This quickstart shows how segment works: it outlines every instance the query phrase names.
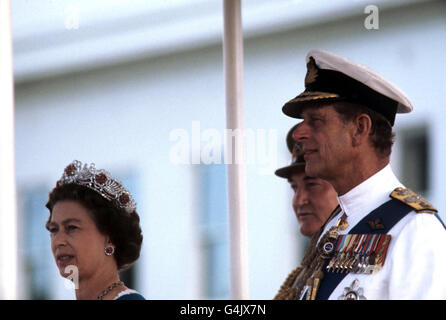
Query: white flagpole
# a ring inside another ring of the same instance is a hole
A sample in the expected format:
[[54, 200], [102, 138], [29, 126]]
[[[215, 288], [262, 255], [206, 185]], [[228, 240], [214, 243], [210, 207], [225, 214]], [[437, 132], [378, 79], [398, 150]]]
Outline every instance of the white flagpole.
[[10, 0], [0, 0], [0, 299], [17, 299], [17, 241], [16, 200], [15, 174], [14, 159], [14, 113], [13, 90], [12, 44], [10, 9]]
[[248, 259], [247, 236], [246, 183], [245, 151], [244, 136], [243, 87], [243, 36], [241, 20], [241, 0], [224, 0], [224, 29], [223, 50], [225, 73], [226, 105], [226, 128], [240, 133], [235, 135], [235, 143], [232, 143], [232, 134], [226, 135], [226, 146], [231, 146], [231, 155], [227, 167], [227, 182], [229, 218], [230, 267], [230, 289], [231, 299], [249, 299], [248, 284]]

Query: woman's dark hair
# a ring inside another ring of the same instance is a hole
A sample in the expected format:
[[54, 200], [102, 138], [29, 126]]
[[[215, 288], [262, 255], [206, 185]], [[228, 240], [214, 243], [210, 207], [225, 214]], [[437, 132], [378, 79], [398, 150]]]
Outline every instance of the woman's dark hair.
[[371, 141], [378, 155], [382, 157], [386, 157], [390, 156], [393, 143], [394, 143], [395, 135], [392, 131], [392, 127], [389, 122], [385, 117], [373, 110], [362, 105], [354, 103], [342, 101], [333, 103], [334, 108], [339, 114], [344, 123], [352, 121], [360, 114], [366, 114], [370, 117], [372, 124], [370, 135]]
[[58, 201], [67, 200], [71, 200], [76, 201], [88, 209], [96, 226], [101, 233], [108, 236], [115, 247], [114, 257], [119, 271], [127, 268], [139, 258], [143, 237], [139, 222], [140, 222], [139, 216], [135, 210], [129, 214], [123, 209], [119, 208], [96, 192], [86, 187], [75, 184], [66, 184], [55, 188], [50, 192], [48, 201], [46, 205], [50, 212], [50, 215], [46, 224], [47, 229], [51, 220], [53, 207]]

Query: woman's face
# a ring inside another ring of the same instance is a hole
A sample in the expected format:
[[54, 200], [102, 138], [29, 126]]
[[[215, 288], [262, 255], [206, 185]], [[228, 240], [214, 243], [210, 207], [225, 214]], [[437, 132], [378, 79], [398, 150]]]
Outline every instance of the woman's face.
[[110, 263], [110, 257], [105, 255], [104, 250], [108, 243], [108, 237], [100, 233], [95, 224], [88, 209], [87, 209], [78, 202], [70, 200], [63, 200], [56, 203], [53, 208], [50, 222], [47, 227], [50, 232], [52, 252], [61, 275], [67, 277], [72, 271], [72, 267], [65, 269], [69, 266], [73, 266], [77, 267], [79, 279], [87, 279], [100, 272], [107, 263]]

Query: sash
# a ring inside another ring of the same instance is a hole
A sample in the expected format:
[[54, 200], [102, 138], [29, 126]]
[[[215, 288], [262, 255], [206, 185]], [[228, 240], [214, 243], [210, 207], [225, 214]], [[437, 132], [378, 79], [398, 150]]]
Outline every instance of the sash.
[[[385, 234], [389, 232], [392, 227], [410, 212], [413, 208], [396, 199], [391, 199], [374, 210], [367, 215], [349, 231], [349, 234]], [[333, 291], [348, 273], [343, 273], [327, 272], [326, 267], [330, 260], [326, 260], [323, 267], [324, 277], [319, 288], [316, 298], [318, 300], [327, 300]], [[370, 221], [375, 221], [380, 218], [383, 228], [372, 230], [368, 223]]]

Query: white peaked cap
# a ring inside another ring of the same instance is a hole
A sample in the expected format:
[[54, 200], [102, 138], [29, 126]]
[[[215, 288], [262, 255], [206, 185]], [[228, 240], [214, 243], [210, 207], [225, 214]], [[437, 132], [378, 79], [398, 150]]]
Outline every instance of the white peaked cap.
[[391, 82], [373, 70], [363, 65], [356, 63], [345, 58], [323, 50], [311, 50], [306, 57], [306, 62], [309, 62], [310, 57], [314, 58], [318, 67], [321, 69], [331, 70], [340, 72], [362, 83], [377, 92], [397, 102], [398, 102], [397, 113], [408, 113], [412, 111], [413, 107], [409, 99], [404, 92]]
[[343, 57], [321, 50], [312, 50], [306, 55], [307, 69], [307, 73], [305, 79], [305, 91], [300, 94], [286, 103], [282, 109], [285, 114], [292, 117], [300, 118], [303, 107], [312, 102], [334, 101], [339, 100], [355, 102], [365, 106], [385, 116], [393, 126], [396, 113], [408, 113], [412, 111], [413, 107], [409, 99], [404, 92], [392, 83], [374, 71], [367, 67], [349, 60]]

